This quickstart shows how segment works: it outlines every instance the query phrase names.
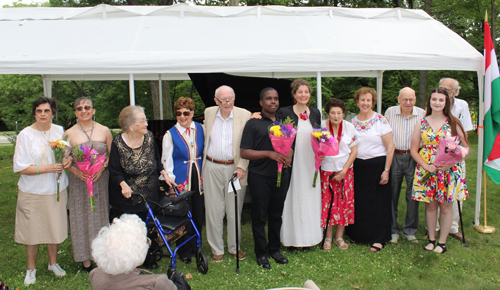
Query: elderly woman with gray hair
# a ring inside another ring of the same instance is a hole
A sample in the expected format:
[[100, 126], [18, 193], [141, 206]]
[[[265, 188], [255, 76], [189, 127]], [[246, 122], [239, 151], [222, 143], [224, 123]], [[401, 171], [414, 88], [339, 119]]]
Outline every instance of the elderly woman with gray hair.
[[[137, 214], [141, 219], [145, 221], [147, 216], [147, 208], [142, 204], [134, 204], [130, 198], [133, 192], [143, 194], [149, 201], [160, 202], [160, 195], [158, 183], [158, 178], [160, 174], [167, 178], [166, 172], [164, 171], [160, 156], [153, 134], [147, 130], [148, 123], [143, 108], [139, 106], [126, 106], [120, 113], [118, 121], [123, 133], [115, 137], [112, 143], [109, 161], [109, 202], [113, 208], [116, 217], [124, 213]], [[148, 261], [145, 266], [154, 269], [158, 267], [154, 258], [150, 254]]]
[[98, 266], [89, 275], [90, 281], [94, 290], [129, 289], [158, 289], [175, 290], [179, 288], [164, 274], [159, 274], [145, 275], [145, 271], [135, 268], [142, 264], [149, 248], [146, 227], [143, 221], [135, 215], [123, 214], [120, 219], [115, 218], [112, 224], [108, 227], [103, 227], [96, 238], [92, 241], [92, 254]]

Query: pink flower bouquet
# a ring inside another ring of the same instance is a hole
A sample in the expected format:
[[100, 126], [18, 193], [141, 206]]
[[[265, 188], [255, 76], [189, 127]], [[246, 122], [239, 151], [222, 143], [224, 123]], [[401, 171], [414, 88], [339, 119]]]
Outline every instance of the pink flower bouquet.
[[[54, 159], [56, 164], [61, 164], [64, 158], [65, 148], [70, 146], [70, 145], [67, 141], [68, 137], [67, 135], [62, 139], [58, 139], [53, 141], [49, 141], [49, 145], [51, 148], [54, 154]], [[58, 203], [60, 199], [59, 190], [60, 177], [60, 173], [56, 173], [56, 199]]]
[[[273, 125], [269, 127], [269, 136], [273, 147], [275, 151], [284, 155], [287, 155], [291, 148], [296, 134], [296, 130], [293, 125], [293, 121], [288, 117], [282, 122], [275, 121]], [[280, 187], [281, 183], [281, 176], [283, 165], [282, 163], [278, 163], [278, 170], [277, 187]]]
[[339, 152], [339, 147], [338, 143], [335, 139], [326, 128], [320, 128], [312, 130], [314, 131], [311, 134], [311, 140], [312, 148], [315, 154], [315, 172], [312, 186], [315, 187], [319, 169], [322, 163], [322, 159], [326, 156], [336, 156]]
[[[454, 137], [446, 136], [440, 140], [437, 151], [434, 161], [434, 166], [441, 166], [449, 164], [455, 164], [459, 162], [468, 155], [469, 149], [468, 147], [464, 147], [459, 145], [459, 137]], [[421, 179], [421, 184], [428, 180], [432, 174], [428, 173]]]
[[106, 155], [101, 155], [94, 149], [85, 145], [80, 145], [73, 153], [74, 158], [79, 170], [85, 173], [89, 176], [86, 183], [88, 189], [88, 193], [90, 200], [91, 211], [95, 211], [95, 206], [93, 190], [93, 185], [92, 175], [101, 169], [106, 159]]

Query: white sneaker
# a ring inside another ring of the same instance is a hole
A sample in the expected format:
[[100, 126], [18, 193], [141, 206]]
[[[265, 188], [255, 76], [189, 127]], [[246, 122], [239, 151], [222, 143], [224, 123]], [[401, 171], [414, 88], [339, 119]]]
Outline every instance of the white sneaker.
[[58, 263], [53, 264], [55, 265], [50, 265], [48, 266], [48, 270], [53, 272], [56, 276], [64, 276], [66, 274], [65, 270], [64, 270], [60, 267]]
[[403, 238], [407, 239], [410, 242], [415, 243], [419, 243], [418, 239], [413, 235], [408, 235], [402, 234]]
[[392, 244], [397, 244], [399, 239], [399, 234], [391, 234], [391, 240], [388, 242]]
[[36, 282], [36, 269], [26, 270], [26, 276], [24, 280], [24, 285], [27, 286]]

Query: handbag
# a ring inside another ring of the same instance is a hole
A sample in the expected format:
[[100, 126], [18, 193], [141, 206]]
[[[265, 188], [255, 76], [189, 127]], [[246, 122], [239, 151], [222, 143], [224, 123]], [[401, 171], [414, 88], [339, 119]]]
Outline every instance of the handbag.
[[160, 203], [161, 207], [161, 211], [164, 216], [174, 216], [183, 217], [187, 216], [188, 213], [190, 208], [189, 204], [187, 200], [184, 200], [178, 203], [174, 204], [173, 203], [173, 199], [174, 201], [175, 197], [164, 196], [161, 200]]

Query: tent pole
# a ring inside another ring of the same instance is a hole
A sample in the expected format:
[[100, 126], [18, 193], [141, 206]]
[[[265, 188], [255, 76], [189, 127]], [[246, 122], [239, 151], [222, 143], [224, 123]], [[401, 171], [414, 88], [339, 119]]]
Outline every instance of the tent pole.
[[134, 76], [133, 74], [129, 74], [129, 89], [130, 101], [130, 105], [135, 105], [135, 93], [134, 80]]
[[478, 146], [477, 167], [476, 196], [475, 213], [474, 224], [476, 227], [480, 225], [479, 220], [480, 216], [481, 196], [482, 175], [483, 167], [483, 161], [484, 139], [484, 88], [486, 84], [484, 82], [484, 74], [482, 71], [478, 71], [478, 79], [479, 101], [479, 112], [478, 116], [479, 120], [477, 129], [478, 131]]
[[160, 120], [163, 120], [163, 102], [162, 89], [162, 85], [161, 74], [159, 74], [159, 98], [160, 114]]
[[43, 80], [44, 92], [44, 96], [47, 97], [52, 98], [52, 80], [48, 79], [47, 76], [48, 75], [42, 75]]
[[376, 87], [377, 95], [377, 111], [379, 114], [383, 114], [381, 113], [382, 107], [382, 88], [383, 76], [383, 72], [381, 69], [379, 72], [378, 70], [377, 81], [377, 89]]
[[321, 116], [322, 114], [322, 84], [321, 73], [319, 70], [317, 73], [317, 107], [320, 112]]

